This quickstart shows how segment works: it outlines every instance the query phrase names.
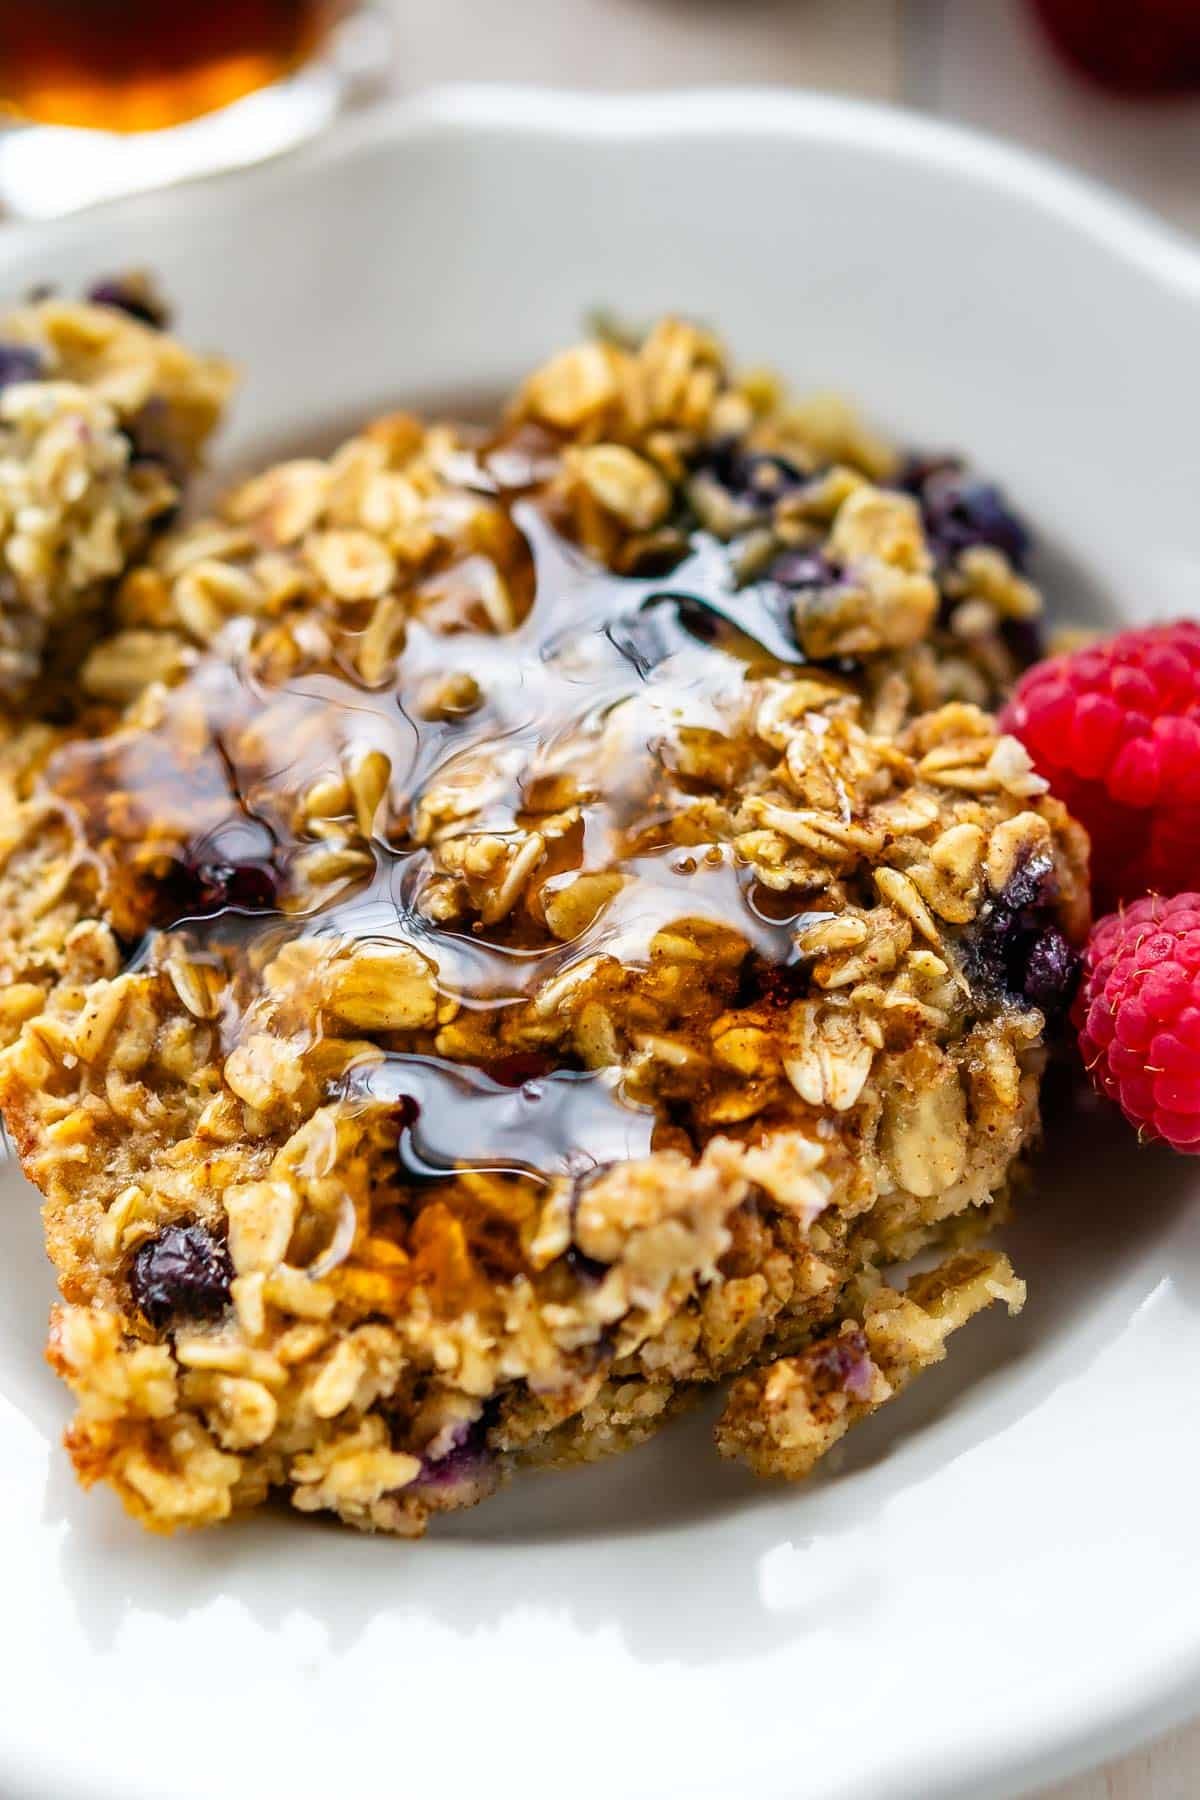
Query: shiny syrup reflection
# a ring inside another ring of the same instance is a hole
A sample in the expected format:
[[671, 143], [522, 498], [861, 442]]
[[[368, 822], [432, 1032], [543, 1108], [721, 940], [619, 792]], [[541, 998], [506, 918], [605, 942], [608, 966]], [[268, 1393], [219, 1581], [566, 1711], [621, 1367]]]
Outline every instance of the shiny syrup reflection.
[[[254, 619], [236, 617], [180, 684], [161, 695], [139, 727], [60, 750], [49, 770], [52, 787], [80, 805], [94, 839], [119, 846], [120, 880], [110, 879], [110, 906], [117, 928], [132, 939], [152, 925], [138, 960], [160, 956], [163, 936], [184, 935], [190, 956], [219, 963], [234, 979], [219, 1025], [228, 1050], [237, 1039], [239, 985], [249, 993], [271, 953], [298, 934], [361, 942], [407, 942], [437, 966], [439, 991], [465, 1009], [494, 1010], [518, 1004], [583, 958], [605, 953], [627, 966], [646, 962], [655, 933], [686, 920], [732, 928], [758, 960], [778, 966], [793, 956], [796, 926], [812, 921], [801, 896], [766, 891], [725, 844], [679, 845], [669, 831], [683, 785], [668, 767], [668, 747], [681, 730], [722, 734], [744, 679], [801, 663], [783, 591], [771, 581], [738, 588], [725, 545], [700, 532], [670, 574], [621, 577], [594, 564], [560, 537], [520, 485], [506, 487], [485, 457], [463, 452], [455, 470], [464, 507], [484, 492], [495, 502], [511, 559], [516, 628], [489, 615], [485, 559], [467, 556], [424, 580], [420, 608], [405, 619], [403, 649], [385, 684], [362, 680], [353, 629], [315, 647], [307, 664], [275, 668], [269, 636]], [[462, 1167], [544, 1177], [646, 1152], [653, 1117], [628, 1102], [609, 1073], [550, 1067], [513, 1087], [491, 1071], [388, 1051], [380, 1062], [347, 1078], [348, 1096], [397, 1106], [406, 1174], [425, 1181]], [[464, 829], [513, 836], [560, 812], [566, 790], [578, 803], [578, 822], [547, 842], [527, 897], [499, 921], [441, 922], [429, 900], [435, 871], [421, 810], [432, 791], [464, 795]], [[387, 782], [368, 830], [370, 865], [301, 910], [292, 876], [312, 837], [297, 825], [296, 796], [373, 753], [387, 759]], [[546, 925], [545, 906], [561, 885], [598, 872], [621, 876], [620, 886], [577, 935], [563, 942]]]

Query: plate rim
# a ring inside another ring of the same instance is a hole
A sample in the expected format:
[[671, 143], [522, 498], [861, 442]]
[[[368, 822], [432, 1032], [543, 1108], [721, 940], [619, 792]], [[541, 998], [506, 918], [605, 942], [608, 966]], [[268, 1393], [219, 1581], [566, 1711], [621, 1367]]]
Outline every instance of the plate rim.
[[629, 141], [726, 135], [759, 138], [773, 136], [887, 153], [930, 168], [952, 166], [955, 173], [1019, 197], [1176, 292], [1200, 302], [1200, 241], [1137, 199], [1050, 156], [984, 130], [871, 99], [795, 87], [702, 85], [634, 92], [602, 92], [536, 84], [467, 82], [442, 84], [376, 102], [339, 120], [313, 141], [254, 164], [107, 201], [53, 219], [6, 222], [0, 235], [0, 263], [22, 260], [49, 237], [65, 243], [103, 221], [118, 222], [185, 206], [204, 212], [220, 206], [232, 189], [292, 183], [298, 176], [369, 152], [380, 145], [488, 131], [585, 141]]

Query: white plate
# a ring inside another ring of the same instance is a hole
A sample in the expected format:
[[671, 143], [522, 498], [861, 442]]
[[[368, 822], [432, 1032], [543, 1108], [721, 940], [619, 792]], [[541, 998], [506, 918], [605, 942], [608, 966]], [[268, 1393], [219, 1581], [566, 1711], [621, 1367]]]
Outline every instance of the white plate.
[[[911, 1394], [856, 1434], [839, 1468], [801, 1490], [755, 1485], [715, 1458], [702, 1420], [671, 1430], [653, 1447], [584, 1475], [533, 1478], [412, 1547], [275, 1516], [165, 1543], [142, 1536], [107, 1493], [80, 1495], [57, 1445], [67, 1402], [39, 1360], [50, 1284], [29, 1189], [6, 1178], [0, 1275], [0, 1791], [50, 1800], [382, 1794], [624, 1800], [692, 1796], [883, 1800], [1008, 1794], [1111, 1752], [1200, 1705], [1195, 1371], [1200, 1364], [1200, 1213], [1196, 1166], [1137, 1150], [1119, 1123], [1089, 1113], [1060, 1135], [1012, 1242], [1032, 1295], [1020, 1321], [987, 1318]], [[798, 381], [849, 389], [913, 442], [964, 447], [1009, 484], [1050, 545], [1045, 569], [1060, 610], [1159, 615], [1194, 607], [1200, 590], [1200, 254], [1124, 207], [1040, 162], [939, 126], [818, 97], [729, 93], [631, 100], [461, 91], [372, 116], [304, 157], [234, 180], [0, 238], [0, 288], [151, 263], [165, 274], [191, 337], [235, 352], [249, 373], [226, 458], [404, 397], [495, 389], [576, 331], [585, 307], [608, 302], [636, 319], [673, 305], [719, 322], [745, 356], [775, 361]]]

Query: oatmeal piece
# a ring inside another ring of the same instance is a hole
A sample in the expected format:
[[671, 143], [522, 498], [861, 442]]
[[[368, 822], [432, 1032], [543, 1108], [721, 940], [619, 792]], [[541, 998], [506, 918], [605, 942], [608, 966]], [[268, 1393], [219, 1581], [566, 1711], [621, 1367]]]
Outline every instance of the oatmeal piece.
[[186, 478], [218, 420], [232, 385], [231, 369], [220, 359], [197, 357], [159, 329], [157, 303], [144, 282], [100, 283], [88, 305], [49, 299], [23, 306], [0, 319], [0, 706], [27, 700], [48, 659], [68, 671], [91, 633], [116, 577], [147, 548], [152, 534], [175, 510]]
[[879, 1284], [862, 1303], [861, 1318], [847, 1318], [836, 1331], [823, 1336], [798, 1355], [783, 1357], [736, 1378], [716, 1433], [720, 1452], [745, 1461], [758, 1475], [802, 1478], [851, 1426], [898, 1392], [922, 1370], [945, 1359], [945, 1339], [981, 1309], [1000, 1299], [1015, 1314], [1025, 1299], [1025, 1285], [1015, 1277], [1008, 1259], [999, 1253], [974, 1252], [955, 1255], [931, 1273], [914, 1278], [903, 1293]]
[[[738, 381], [711, 336], [668, 320], [632, 349], [594, 341], [555, 358], [525, 384], [495, 434], [385, 417], [325, 460], [298, 458], [243, 483], [211, 518], [169, 531], [119, 583], [108, 628], [81, 663], [79, 723], [13, 739], [0, 806], [0, 956], [8, 981], [0, 1103], [25, 1168], [44, 1194], [47, 1237], [62, 1289], [48, 1354], [78, 1400], [67, 1443], [83, 1481], [106, 1480], [152, 1529], [215, 1522], [274, 1493], [362, 1528], [418, 1535], [431, 1515], [487, 1497], [515, 1469], [582, 1462], [640, 1442], [723, 1376], [738, 1375], [718, 1443], [763, 1472], [801, 1475], [842, 1432], [942, 1354], [945, 1336], [990, 1298], [1021, 1299], [1005, 1260], [968, 1246], [1001, 1212], [1034, 1139], [1046, 1034], [1070, 999], [1073, 949], [1087, 923], [1085, 840], [987, 709], [1016, 669], [1005, 607], [1037, 608], [1012, 543], [972, 538], [949, 501], [831, 401], [798, 407], [760, 378]], [[901, 1288], [896, 1265], [932, 1248], [943, 1266]]]

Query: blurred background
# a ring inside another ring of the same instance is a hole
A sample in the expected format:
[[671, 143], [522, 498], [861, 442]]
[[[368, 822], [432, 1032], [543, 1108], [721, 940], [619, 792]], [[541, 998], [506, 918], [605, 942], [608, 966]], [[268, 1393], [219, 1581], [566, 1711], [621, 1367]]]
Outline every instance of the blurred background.
[[726, 82], [792, 84], [890, 100], [988, 129], [1050, 152], [1146, 201], [1185, 229], [1200, 233], [1200, 0], [503, 0], [154, 0], [0, 0], [0, 100], [12, 125], [0, 133], [0, 199], [10, 213], [51, 214], [109, 194], [275, 153], [326, 127], [339, 111], [437, 82], [490, 79], [619, 89]]

